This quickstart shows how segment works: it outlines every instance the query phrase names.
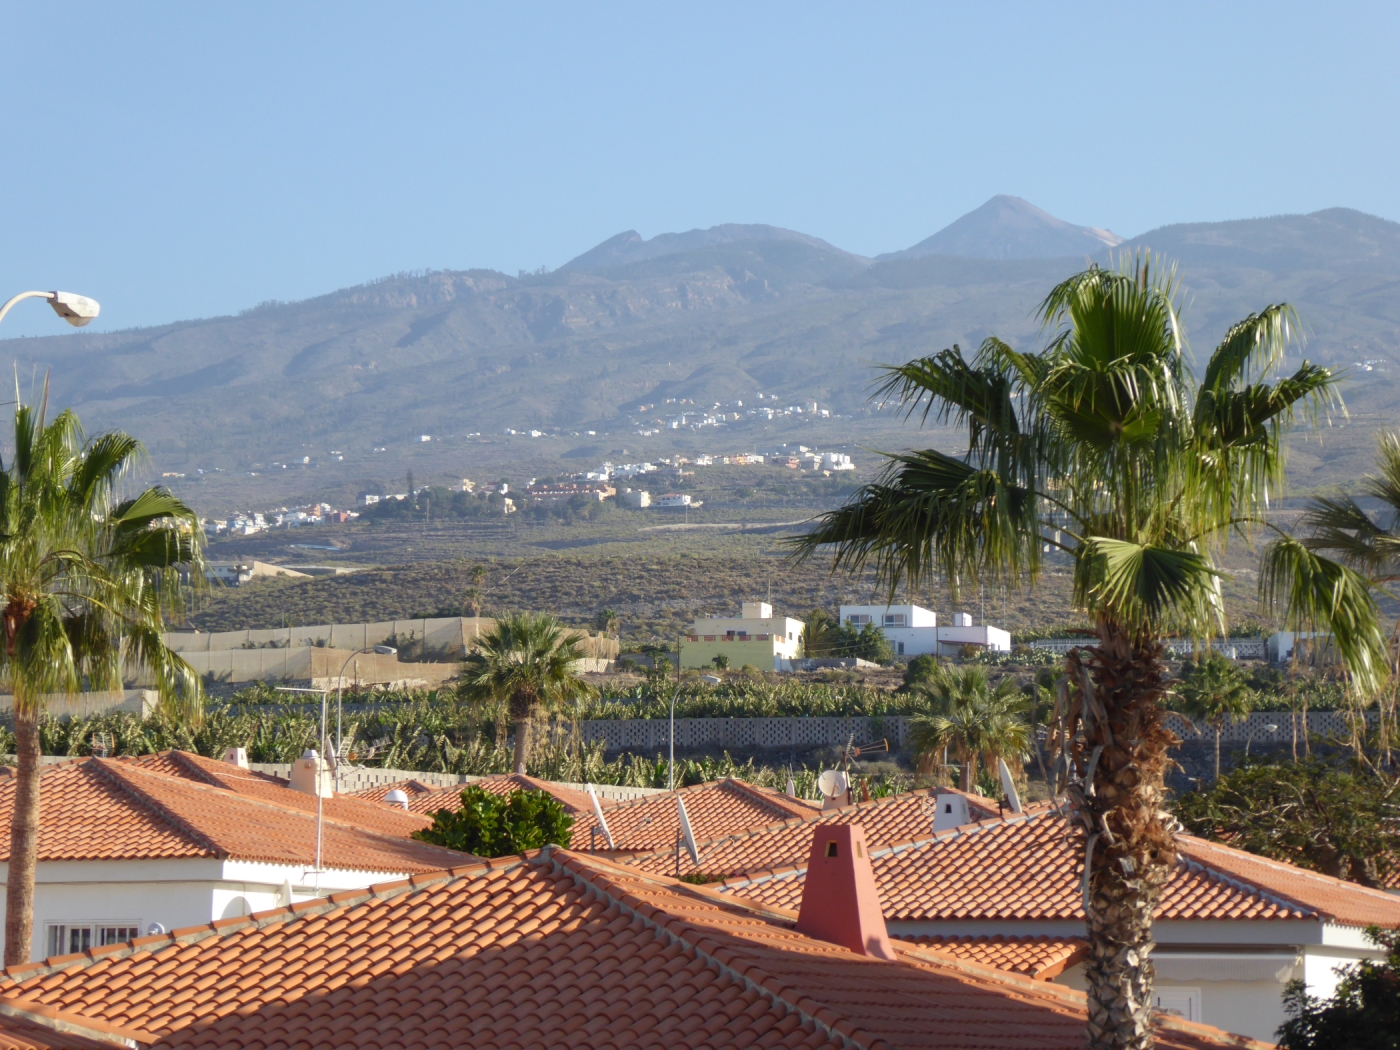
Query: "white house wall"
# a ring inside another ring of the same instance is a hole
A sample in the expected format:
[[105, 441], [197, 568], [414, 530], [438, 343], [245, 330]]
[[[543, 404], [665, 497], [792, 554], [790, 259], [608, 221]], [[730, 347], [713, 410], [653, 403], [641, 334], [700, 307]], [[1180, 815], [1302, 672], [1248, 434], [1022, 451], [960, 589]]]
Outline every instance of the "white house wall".
[[[152, 923], [159, 923], [168, 930], [273, 908], [325, 894], [403, 878], [406, 873], [328, 870], [318, 877], [305, 866], [276, 865], [208, 858], [168, 858], [139, 860], [42, 861], [37, 866], [31, 959], [46, 956], [49, 924], [132, 925], [144, 936]], [[0, 862], [0, 878], [8, 879], [8, 865]], [[290, 884], [291, 900], [285, 898]]]

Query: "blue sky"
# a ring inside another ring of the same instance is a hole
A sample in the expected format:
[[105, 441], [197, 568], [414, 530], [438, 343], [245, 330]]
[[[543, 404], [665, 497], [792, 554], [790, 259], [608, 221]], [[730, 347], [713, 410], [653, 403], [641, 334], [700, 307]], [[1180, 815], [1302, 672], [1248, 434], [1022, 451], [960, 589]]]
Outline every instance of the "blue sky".
[[[0, 299], [25, 288], [68, 288], [100, 299], [107, 330], [232, 312], [268, 299], [299, 299], [405, 269], [553, 267], [626, 228], [645, 235], [730, 222], [765, 222], [801, 230], [865, 255], [912, 245], [996, 193], [1018, 194], [1061, 218], [1133, 235], [1162, 224], [1349, 207], [1400, 220], [1400, 4], [725, 4], [689, 4], [9, 4], [0, 41], [0, 245]], [[5, 337], [64, 330], [43, 305], [24, 303], [0, 327]]]

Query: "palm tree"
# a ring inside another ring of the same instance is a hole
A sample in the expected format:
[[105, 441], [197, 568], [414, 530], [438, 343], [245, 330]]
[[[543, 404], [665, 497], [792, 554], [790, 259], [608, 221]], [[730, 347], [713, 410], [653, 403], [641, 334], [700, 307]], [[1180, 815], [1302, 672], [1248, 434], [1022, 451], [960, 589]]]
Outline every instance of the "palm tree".
[[[1089, 1043], [1094, 1048], [1152, 1046], [1151, 915], [1176, 860], [1171, 820], [1164, 806], [1164, 775], [1174, 737], [1160, 719], [1169, 681], [1160, 634], [1172, 628], [1204, 639], [1224, 628], [1217, 558], [1228, 535], [1268, 527], [1262, 514], [1284, 479], [1283, 436], [1297, 408], [1315, 410], [1335, 396], [1332, 372], [1305, 362], [1290, 377], [1274, 378], [1296, 325], [1291, 307], [1273, 305], [1231, 327], [1197, 379], [1188, 366], [1174, 271], [1161, 272], [1145, 254], [1114, 271], [1093, 267], [1055, 286], [1037, 312], [1052, 337], [1043, 352], [1021, 352], [991, 337], [969, 361], [957, 347], [888, 370], [878, 396], [968, 430], [969, 448], [962, 458], [924, 449], [891, 456], [885, 473], [795, 543], [799, 560], [835, 546], [834, 571], [872, 569], [890, 591], [931, 585], [940, 576], [952, 586], [1035, 583], [1046, 548], [1061, 551], [1073, 562], [1073, 599], [1094, 621], [1097, 642], [1068, 653], [1058, 694], [1053, 735], [1056, 786], [1081, 833], [1087, 871]], [[1356, 572], [1283, 533], [1266, 549], [1260, 575], [1262, 598], [1285, 607], [1289, 624], [1318, 624], [1331, 631], [1357, 683], [1372, 688], [1384, 661], [1384, 642], [1367, 584]]]
[[1246, 715], [1254, 707], [1255, 696], [1234, 663], [1219, 653], [1213, 650], [1186, 664], [1181, 681], [1176, 688], [1180, 710], [1193, 719], [1204, 721], [1212, 728], [1214, 735], [1214, 782], [1220, 779], [1220, 748], [1223, 729], [1227, 722], [1233, 723]]
[[464, 689], [468, 697], [482, 703], [504, 703], [515, 728], [514, 772], [525, 774], [531, 723], [541, 709], [552, 709], [587, 693], [587, 687], [576, 671], [578, 661], [584, 655], [574, 634], [550, 616], [524, 613], [502, 617], [493, 630], [478, 640], [476, 649], [465, 658]]
[[[1365, 578], [1374, 590], [1395, 599], [1394, 585], [1400, 581], [1400, 432], [1381, 435], [1377, 457], [1378, 473], [1367, 475], [1361, 485], [1361, 494], [1379, 503], [1380, 511], [1374, 516], [1360, 507], [1354, 498], [1348, 495], [1312, 499], [1300, 522], [1307, 534], [1302, 542], [1310, 550], [1330, 553]], [[1391, 750], [1397, 729], [1396, 708], [1400, 682], [1400, 620], [1397, 621], [1390, 639], [1390, 686], [1380, 697], [1379, 744], [1388, 764], [1392, 764]]]
[[1008, 675], [993, 688], [983, 667], [973, 665], [958, 673], [940, 667], [930, 680], [914, 685], [910, 691], [932, 700], [933, 714], [917, 715], [911, 721], [911, 743], [918, 757], [919, 767], [925, 770], [942, 764], [942, 753], [950, 750], [961, 766], [961, 787], [965, 792], [974, 789], [978, 758], [987, 772], [995, 776], [997, 758], [1019, 762], [1029, 752], [1030, 728], [1024, 717], [1027, 699]]
[[15, 411], [13, 453], [8, 466], [0, 462], [0, 585], [4, 592], [0, 677], [13, 692], [18, 766], [10, 842], [5, 928], [5, 965], [29, 961], [40, 812], [40, 744], [37, 726], [48, 694], [75, 694], [86, 684], [95, 689], [120, 688], [124, 668], [149, 674], [168, 713], [197, 720], [203, 707], [201, 679], [185, 661], [164, 646], [163, 616], [181, 613], [189, 582], [203, 584], [202, 534], [197, 517], [168, 491], [150, 487], [132, 499], [121, 498], [121, 482], [142, 452], [138, 441], [122, 433], [111, 433], [86, 441], [77, 418], [68, 410], [46, 425], [43, 411], [20, 404]]

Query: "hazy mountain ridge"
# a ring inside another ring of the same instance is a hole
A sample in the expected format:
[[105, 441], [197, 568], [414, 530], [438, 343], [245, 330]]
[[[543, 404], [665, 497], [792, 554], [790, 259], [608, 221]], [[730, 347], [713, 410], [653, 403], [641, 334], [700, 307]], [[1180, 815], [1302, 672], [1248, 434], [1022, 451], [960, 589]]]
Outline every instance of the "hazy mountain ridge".
[[[56, 403], [75, 405], [90, 430], [119, 425], [143, 436], [160, 462], [193, 455], [234, 465], [286, 454], [297, 448], [344, 449], [417, 441], [417, 436], [545, 426], [627, 425], [617, 414], [637, 404], [672, 397], [724, 401], [760, 390], [791, 398], [814, 398], [842, 413], [866, 411], [872, 363], [901, 361], [957, 343], [969, 349], [993, 332], [1015, 345], [1034, 347], [1041, 338], [1031, 313], [1052, 284], [1083, 266], [1084, 258], [972, 259], [936, 254], [864, 260], [805, 235], [708, 239], [688, 249], [607, 266], [517, 277], [484, 270], [402, 275], [294, 303], [263, 306], [235, 316], [128, 331], [4, 341], [24, 371], [52, 367]], [[1097, 258], [1146, 247], [1178, 260], [1188, 293], [1186, 325], [1198, 352], [1219, 337], [1226, 325], [1272, 301], [1291, 300], [1303, 316], [1313, 359], [1341, 362], [1400, 354], [1400, 225], [1345, 209], [1331, 209], [1310, 215], [1164, 227], [1102, 252]], [[1372, 381], [1351, 400], [1355, 410], [1392, 396], [1389, 383]]]

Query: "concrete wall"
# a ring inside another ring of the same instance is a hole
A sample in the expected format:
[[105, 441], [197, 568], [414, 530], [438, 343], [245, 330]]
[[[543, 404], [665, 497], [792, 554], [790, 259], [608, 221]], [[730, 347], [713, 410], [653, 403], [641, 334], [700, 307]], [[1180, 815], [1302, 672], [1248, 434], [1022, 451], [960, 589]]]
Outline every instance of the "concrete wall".
[[[445, 617], [395, 620], [370, 623], [328, 624], [272, 629], [219, 632], [170, 632], [165, 635], [167, 645], [181, 653], [241, 650], [247, 646], [287, 648], [318, 647], [351, 651], [388, 643], [400, 647], [415, 644], [453, 659], [463, 657], [477, 639], [494, 628], [495, 620], [490, 618]], [[619, 652], [619, 640], [579, 630], [576, 636], [586, 655], [592, 659], [614, 660]]]
[[[61, 694], [48, 694], [43, 697], [44, 709], [55, 717], [83, 717], [112, 712], [122, 711], [148, 717], [155, 711], [158, 704], [158, 695], [156, 691], [147, 689], [130, 689], [120, 691], [86, 692], [71, 695]], [[0, 718], [7, 719], [12, 717], [14, 701], [13, 695], [0, 695]]]

